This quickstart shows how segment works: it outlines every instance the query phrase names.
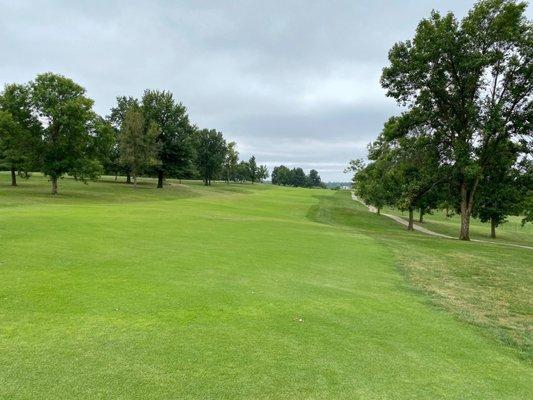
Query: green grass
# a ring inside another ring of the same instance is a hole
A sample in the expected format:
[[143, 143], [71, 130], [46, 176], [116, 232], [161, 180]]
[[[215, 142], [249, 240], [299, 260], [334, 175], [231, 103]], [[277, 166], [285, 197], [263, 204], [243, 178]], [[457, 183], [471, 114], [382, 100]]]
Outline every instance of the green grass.
[[496, 244], [476, 242], [472, 243], [431, 237], [417, 232], [406, 232], [405, 228], [384, 216], [369, 215], [365, 207], [350, 200], [349, 195], [328, 199], [329, 213], [335, 216], [335, 223], [358, 227], [370, 235], [377, 238], [393, 252], [398, 270], [405, 276], [412, 287], [430, 296], [431, 302], [453, 313], [457, 318], [483, 328], [483, 332], [496, 339], [502, 344], [518, 349], [522, 358], [530, 362], [533, 360], [532, 316], [533, 312], [533, 275], [531, 271], [533, 264], [533, 250], [506, 246], [503, 238]]
[[[476, 292], [464, 299], [485, 308], [483, 297], [491, 281], [505, 297], [522, 285], [524, 299], [509, 299], [518, 318], [530, 315], [532, 251], [489, 245], [443, 240], [405, 232], [393, 222], [370, 214], [349, 199], [348, 193], [320, 190], [279, 188], [266, 185], [216, 185], [208, 189], [192, 181], [156, 190], [150, 180], [137, 188], [112, 182], [82, 184], [66, 178], [60, 182], [60, 196], [51, 197], [46, 180], [36, 176], [14, 188], [8, 186], [8, 175], [0, 174], [0, 382], [0, 398], [109, 399], [203, 398], [284, 399], [304, 398], [323, 399], [526, 399], [532, 391], [533, 371], [523, 343], [500, 338], [501, 325], [482, 324], [467, 316], [472, 306], [445, 299], [450, 293], [432, 294], [442, 277], [455, 274], [455, 282]], [[483, 263], [494, 258], [514, 263], [508, 270]], [[429, 271], [437, 259], [446, 264], [437, 271]], [[460, 255], [468, 256], [461, 275]], [[414, 265], [413, 258], [423, 264], [431, 256], [424, 268]], [[528, 333], [513, 328], [520, 339]], [[474, 263], [479, 270], [476, 277], [471, 273]]]
[[[496, 239], [490, 238], [490, 223], [483, 223], [477, 219], [471, 218], [470, 235], [472, 239], [477, 239], [505, 243], [512, 243], [530, 246], [533, 246], [533, 224], [522, 225], [522, 217], [516, 216], [509, 216], [507, 222], [496, 228]], [[459, 237], [460, 221], [460, 215], [454, 214], [450, 217], [446, 217], [446, 212], [443, 210], [437, 210], [430, 214], [424, 215], [424, 221], [421, 225], [431, 230], [454, 237]], [[401, 216], [408, 220], [408, 214], [392, 208], [387, 208], [384, 212]], [[418, 214], [415, 212], [415, 223], [418, 223]]]

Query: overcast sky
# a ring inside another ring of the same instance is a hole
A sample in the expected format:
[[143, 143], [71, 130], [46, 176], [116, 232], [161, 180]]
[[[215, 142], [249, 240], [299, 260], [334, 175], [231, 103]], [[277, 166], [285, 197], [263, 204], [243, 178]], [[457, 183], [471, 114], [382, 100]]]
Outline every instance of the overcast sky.
[[38, 73], [50, 71], [66, 75], [85, 87], [99, 114], [106, 115], [118, 95], [140, 96], [145, 88], [170, 90], [188, 109], [192, 121], [200, 127], [220, 129], [229, 140], [237, 140], [242, 159], [254, 154], [259, 162], [270, 166], [282, 164], [317, 169], [324, 180], [350, 180], [341, 172], [350, 159], [364, 156], [366, 144], [377, 136], [388, 116], [399, 113], [395, 103], [386, 97], [379, 84], [380, 71], [386, 64], [388, 51], [394, 42], [411, 38], [419, 20], [435, 9], [454, 12], [462, 17], [474, 2], [466, 0], [253, 1], [42, 1], [0, 0], [0, 83], [29, 81]]

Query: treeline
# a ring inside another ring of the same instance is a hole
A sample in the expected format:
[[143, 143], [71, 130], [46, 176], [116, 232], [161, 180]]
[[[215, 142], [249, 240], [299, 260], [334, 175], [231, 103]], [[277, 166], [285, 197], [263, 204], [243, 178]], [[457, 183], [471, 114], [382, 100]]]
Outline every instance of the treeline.
[[294, 168], [290, 169], [284, 165], [273, 167], [271, 178], [272, 184], [280, 185], [297, 187], [320, 188], [325, 188], [326, 186], [322, 181], [317, 171], [313, 169], [310, 170], [309, 175], [306, 175], [302, 168]]
[[533, 169], [531, 156], [532, 144], [533, 33], [532, 24], [525, 16], [526, 4], [510, 0], [483, 0], [478, 2], [463, 20], [458, 21], [452, 13], [442, 15], [434, 11], [430, 17], [421, 21], [413, 39], [395, 44], [389, 53], [389, 64], [383, 71], [381, 82], [388, 94], [406, 109], [401, 115], [390, 118], [376, 141], [369, 145], [368, 165], [361, 160], [352, 161], [348, 170], [354, 171], [354, 187], [358, 196], [379, 209], [387, 205], [409, 212], [409, 229], [413, 229], [413, 212], [418, 208], [421, 221], [424, 215], [439, 207], [461, 215], [460, 239], [469, 240], [470, 217], [474, 216], [491, 224], [491, 236], [496, 237], [496, 227], [505, 222], [507, 215], [524, 215], [524, 222], [533, 219]]
[[27, 84], [7, 84], [0, 94], [0, 166], [11, 170], [12, 185], [17, 185], [17, 176], [29, 177], [29, 171], [40, 171], [50, 178], [53, 195], [58, 192], [58, 180], [66, 174], [83, 181], [94, 180], [102, 174], [125, 175], [128, 183], [136, 184], [140, 175], [157, 177], [157, 187], [162, 189], [166, 178], [191, 179], [202, 179], [205, 185], [210, 185], [212, 180], [221, 179], [238, 182], [250, 181], [254, 183], [266, 179], [269, 175], [266, 166], [258, 166], [253, 156], [247, 161], [240, 161], [235, 142], [227, 142], [221, 133], [215, 130], [201, 129], [190, 122], [185, 106], [175, 100], [171, 92], [146, 89], [140, 99], [123, 96], [119, 98], [107, 117], [98, 116], [93, 110], [93, 101], [87, 97], [85, 89], [67, 77], [51, 73], [43, 73]]

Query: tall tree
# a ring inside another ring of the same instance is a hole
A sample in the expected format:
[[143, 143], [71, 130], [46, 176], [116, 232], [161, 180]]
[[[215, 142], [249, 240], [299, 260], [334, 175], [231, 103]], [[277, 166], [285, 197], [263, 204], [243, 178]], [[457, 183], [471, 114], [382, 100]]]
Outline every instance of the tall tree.
[[378, 160], [367, 165], [355, 173], [353, 180], [354, 184], [353, 185], [356, 195], [366, 203], [375, 207], [379, 216], [383, 207], [390, 204], [392, 196], [388, 189], [392, 186], [387, 184], [391, 181], [387, 175], [386, 164], [383, 160]]
[[89, 152], [93, 158], [97, 159], [104, 168], [104, 171], [115, 168], [109, 166], [114, 166], [118, 145], [117, 141], [118, 139], [110, 122], [98, 115], [94, 114], [90, 128], [90, 133], [92, 138], [92, 142], [89, 147]]
[[235, 175], [239, 159], [239, 154], [236, 148], [236, 142], [232, 141], [227, 144], [227, 148], [226, 155], [224, 163], [224, 177], [227, 184], [231, 180], [235, 180]]
[[381, 156], [386, 155], [390, 162], [389, 166], [390, 170], [389, 174], [394, 183], [395, 200], [391, 202], [400, 210], [407, 211], [409, 215], [408, 230], [414, 230], [414, 222], [413, 213], [417, 207], [420, 211], [420, 221], [424, 213], [437, 206], [437, 194], [442, 183], [439, 154], [431, 136], [421, 133], [413, 137], [405, 137], [395, 138], [390, 125], [396, 119], [392, 118], [386, 125], [384, 132], [385, 141], [388, 135], [390, 140], [386, 141], [388, 152], [383, 152]]
[[251, 156], [248, 162], [249, 168], [249, 173], [252, 184], [257, 180], [258, 174], [258, 167], [256, 161], [255, 156]]
[[12, 186], [17, 186], [16, 177], [16, 169], [11, 160], [12, 157], [10, 153], [12, 136], [16, 138], [20, 136], [19, 131], [19, 127], [14, 120], [10, 112], [0, 110], [0, 168], [5, 163], [6, 167], [11, 170], [11, 181]]
[[272, 184], [279, 185], [289, 185], [290, 183], [290, 169], [283, 165], [280, 166], [277, 166], [273, 168], [271, 176]]
[[237, 166], [235, 173], [235, 180], [239, 182], [245, 182], [250, 180], [250, 168], [248, 162], [244, 161], [241, 161]]
[[307, 178], [307, 186], [312, 187], [320, 187], [322, 186], [322, 182], [317, 170], [311, 169]]
[[451, 12], [444, 16], [434, 11], [428, 19], [422, 20], [418, 26], [414, 39], [395, 44], [389, 54], [390, 65], [384, 69], [381, 81], [389, 96], [411, 109], [402, 116], [405, 133], [414, 133], [413, 126], [425, 126], [425, 131], [433, 136], [443, 159], [447, 159], [454, 169], [454, 176], [458, 183], [461, 219], [460, 239], [469, 240], [470, 217], [473, 211], [476, 193], [485, 173], [490, 159], [499, 155], [493, 153], [493, 144], [522, 136], [531, 138], [531, 129], [527, 115], [531, 115], [531, 97], [533, 85], [533, 42], [532, 23], [525, 18], [526, 3], [509, 0], [480, 0], [460, 23]]
[[160, 162], [156, 168], [158, 178], [157, 188], [163, 188], [163, 182], [166, 177], [172, 177], [181, 178], [189, 174], [193, 168], [194, 154], [194, 149], [193, 136], [195, 129], [190, 123], [185, 106], [175, 101], [172, 94], [168, 91], [146, 90], [143, 95], [142, 100], [142, 107], [144, 115], [148, 123], [155, 122], [159, 128], [158, 142], [159, 144], [159, 152], [158, 157]]
[[257, 178], [259, 182], [263, 182], [265, 180], [269, 177], [269, 173], [268, 169], [266, 165], [261, 165], [258, 167], [257, 174]]
[[222, 134], [214, 130], [202, 129], [197, 132], [197, 156], [196, 160], [198, 169], [206, 186], [211, 185], [211, 181], [216, 178], [222, 169], [226, 154], [227, 146]]
[[[477, 216], [482, 222], [490, 222], [491, 229], [490, 234], [491, 238], [496, 238], [496, 228], [505, 222], [508, 215], [518, 215], [523, 212], [528, 188], [531, 184], [528, 180], [528, 175], [520, 170], [520, 165], [517, 161], [517, 155], [520, 147], [515, 143], [509, 142], [499, 144], [500, 148], [498, 151], [499, 156], [491, 159], [489, 167], [483, 176], [480, 185], [478, 200], [474, 208], [473, 215]], [[523, 160], [527, 163], [527, 159]]]
[[116, 105], [112, 108], [110, 114], [106, 117], [113, 127], [115, 135], [115, 145], [112, 150], [107, 168], [115, 174], [115, 179], [116, 181], [120, 171], [126, 175], [126, 183], [131, 183], [131, 172], [128, 166], [123, 165], [120, 161], [119, 141], [119, 137], [125, 117], [127, 111], [132, 107], [140, 107], [140, 103], [138, 99], [130, 96], [120, 96], [116, 98]]
[[43, 136], [43, 145], [41, 151], [44, 174], [50, 177], [52, 188], [52, 194], [57, 194], [58, 188], [58, 179], [68, 173], [83, 181], [87, 179], [95, 179], [101, 172], [102, 168], [99, 162], [91, 155], [90, 148], [92, 140], [90, 133], [90, 124], [94, 115], [92, 109], [93, 101], [85, 96], [85, 89], [70, 79], [63, 76], [51, 73], [45, 73], [37, 76], [34, 81], [30, 83], [33, 106], [42, 124]]
[[[0, 111], [9, 113], [10, 117], [3, 115], [3, 128], [1, 133], [0, 162], [7, 165], [11, 172], [11, 183], [13, 187], [17, 185], [16, 177], [18, 172], [22, 170], [27, 173], [32, 167], [38, 167], [39, 151], [41, 143], [41, 127], [38, 120], [32, 111], [30, 91], [27, 85], [13, 84], [7, 84], [0, 96]], [[7, 119], [11, 118], [10, 123]]]
[[120, 138], [119, 142], [120, 148], [120, 162], [128, 167], [133, 177], [133, 182], [136, 186], [138, 175], [146, 168], [158, 164], [158, 147], [157, 138], [159, 134], [159, 130], [156, 124], [152, 121], [147, 128], [142, 113], [138, 107], [132, 106], [125, 114], [120, 133]]
[[295, 187], [302, 187], [306, 186], [307, 177], [306, 177], [305, 173], [302, 168], [298, 167], [297, 168], [293, 168], [290, 172], [290, 184]]
[[394, 205], [399, 196], [399, 186], [393, 171], [393, 165], [391, 147], [389, 142], [385, 140], [383, 135], [380, 135], [377, 140], [368, 145], [368, 157], [370, 161], [366, 166], [362, 159], [352, 160], [345, 173], [350, 171], [354, 172], [353, 180], [353, 187], [357, 196], [367, 204], [374, 206], [379, 214], [384, 206], [389, 205]]

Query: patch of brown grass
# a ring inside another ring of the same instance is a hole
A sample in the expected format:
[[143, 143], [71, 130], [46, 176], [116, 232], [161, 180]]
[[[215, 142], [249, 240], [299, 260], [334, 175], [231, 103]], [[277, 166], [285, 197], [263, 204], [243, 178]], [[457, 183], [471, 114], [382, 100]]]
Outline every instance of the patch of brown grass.
[[483, 328], [488, 334], [506, 345], [517, 348], [526, 359], [533, 362], [533, 252], [519, 249], [508, 250], [497, 246], [458, 243], [453, 241], [435, 239], [412, 242], [387, 240], [390, 247], [395, 254], [398, 266], [406, 277], [411, 286], [430, 295], [433, 303], [452, 313], [459, 319]]

